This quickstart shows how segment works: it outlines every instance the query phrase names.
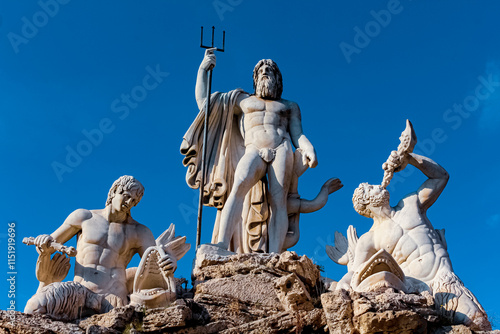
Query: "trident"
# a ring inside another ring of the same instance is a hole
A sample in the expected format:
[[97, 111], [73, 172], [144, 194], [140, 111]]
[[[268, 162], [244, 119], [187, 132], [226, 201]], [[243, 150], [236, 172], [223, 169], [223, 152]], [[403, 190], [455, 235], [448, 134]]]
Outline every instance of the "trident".
[[[207, 96], [204, 114], [204, 125], [203, 148], [201, 166], [202, 173], [201, 178], [199, 200], [197, 226], [196, 248], [197, 250], [200, 244], [201, 234], [201, 228], [203, 205], [203, 194], [205, 182], [205, 171], [206, 167], [205, 164], [207, 151], [208, 129], [208, 122], [210, 106], [211, 89], [212, 79], [212, 68], [208, 72], [208, 81]], [[224, 52], [225, 44], [225, 30], [223, 33], [222, 49], [214, 47], [214, 36], [215, 26], [212, 27], [212, 37], [211, 46], [207, 46], [203, 45], [203, 25], [201, 28], [201, 38], [200, 47], [207, 49], [213, 49], [216, 51]]]

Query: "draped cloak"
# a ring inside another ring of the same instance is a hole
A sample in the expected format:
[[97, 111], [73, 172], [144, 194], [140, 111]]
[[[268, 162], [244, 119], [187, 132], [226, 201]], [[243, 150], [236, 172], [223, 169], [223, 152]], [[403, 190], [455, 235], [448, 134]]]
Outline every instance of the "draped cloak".
[[[238, 89], [225, 93], [216, 92], [211, 95], [208, 125], [207, 151], [205, 173], [205, 183], [202, 200], [204, 205], [214, 207], [218, 209], [212, 237], [212, 243], [216, 243], [219, 235], [221, 211], [228, 196], [231, 191], [236, 167], [245, 152], [244, 140], [241, 134], [238, 119], [234, 114], [235, 104], [240, 94], [246, 94], [243, 90]], [[258, 181], [246, 195], [243, 204], [241, 219], [236, 223], [230, 245], [230, 250], [240, 253], [268, 252], [268, 226], [271, 208], [268, 203], [268, 197], [267, 180], [265, 176]], [[202, 108], [184, 136], [180, 151], [184, 155], [183, 164], [187, 168], [186, 181], [191, 188], [198, 189], [201, 182], [201, 164], [203, 148], [204, 112]], [[296, 234], [294, 239], [298, 239], [298, 213], [289, 217], [289, 230], [292, 224]], [[292, 182], [295, 186], [296, 193], [297, 176], [294, 174]]]

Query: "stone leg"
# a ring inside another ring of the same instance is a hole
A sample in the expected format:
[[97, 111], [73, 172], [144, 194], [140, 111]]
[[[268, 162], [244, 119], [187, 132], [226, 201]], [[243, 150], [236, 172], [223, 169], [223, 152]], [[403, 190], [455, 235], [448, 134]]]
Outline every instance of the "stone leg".
[[269, 252], [279, 253], [282, 251], [288, 228], [288, 217], [287, 204], [288, 192], [291, 181], [292, 174], [293, 156], [291, 145], [287, 140], [282, 146], [277, 149], [275, 158], [268, 169], [269, 196], [271, 211], [269, 227]]
[[235, 171], [233, 186], [221, 214], [220, 227], [220, 231], [217, 240], [221, 247], [228, 249], [236, 224], [240, 221], [241, 217], [243, 202], [245, 197], [248, 192], [265, 174], [267, 164], [261, 158], [257, 149], [251, 146], [246, 149], [246, 152], [239, 162]]

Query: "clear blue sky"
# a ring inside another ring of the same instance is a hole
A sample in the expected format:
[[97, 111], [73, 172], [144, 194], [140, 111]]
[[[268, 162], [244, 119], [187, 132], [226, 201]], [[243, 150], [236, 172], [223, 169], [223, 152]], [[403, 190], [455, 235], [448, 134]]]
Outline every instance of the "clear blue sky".
[[[32, 1], [0, 2], [0, 149], [3, 184], [0, 254], [7, 254], [7, 223], [16, 221], [17, 306], [20, 311], [36, 289], [35, 267], [37, 251], [20, 243], [23, 237], [53, 232], [76, 208], [102, 209], [111, 183], [122, 174], [135, 175], [147, 188], [141, 203], [131, 211], [134, 219], [150, 227], [156, 237], [174, 222], [178, 233], [195, 245], [197, 192], [186, 187], [179, 146], [183, 135], [198, 112], [193, 94], [197, 70], [204, 51], [199, 48], [200, 26], [217, 26], [216, 37], [226, 29], [226, 52], [219, 55], [213, 82], [213, 90], [252, 89], [251, 72], [256, 62], [264, 57], [276, 60], [284, 75], [284, 97], [298, 102], [302, 110], [304, 131], [318, 151], [319, 167], [304, 174], [298, 189], [303, 197], [312, 198], [326, 179], [339, 176], [346, 186], [332, 196], [322, 211], [301, 216], [301, 240], [292, 250], [309, 256], [325, 268], [324, 276], [338, 281], [347, 270], [327, 258], [324, 245], [333, 243], [334, 230], [344, 232], [352, 223], [360, 234], [367, 231], [372, 221], [359, 215], [352, 209], [351, 194], [360, 182], [380, 183], [383, 175], [381, 165], [396, 146], [407, 117], [413, 122], [421, 145], [417, 148], [447, 169], [451, 177], [447, 187], [428, 215], [435, 228], [444, 228], [455, 272], [476, 295], [498, 328], [500, 324], [497, 281], [499, 275], [498, 242], [500, 223], [498, 200], [500, 157], [500, 36], [498, 22], [499, 2], [450, 0], [438, 2], [427, 0], [325, 2], [224, 0], [216, 1], [61, 1], [57, 9], [50, 0]], [[392, 205], [426, 179], [418, 170], [390, 187]], [[215, 209], [205, 209], [202, 242], [210, 241]], [[194, 249], [180, 261], [176, 276], [189, 277]], [[6, 280], [0, 280], [0, 309], [8, 308]], [[86, 133], [98, 130], [102, 132], [89, 147], [85, 145]], [[72, 166], [67, 165], [68, 150], [80, 150], [85, 156], [70, 161]], [[148, 72], [160, 72], [156, 81], [142, 82]], [[2, 255], [0, 272], [8, 272], [6, 255]], [[71, 168], [57, 174], [53, 164], [65, 165]], [[122, 101], [122, 94], [135, 96], [136, 101]]]

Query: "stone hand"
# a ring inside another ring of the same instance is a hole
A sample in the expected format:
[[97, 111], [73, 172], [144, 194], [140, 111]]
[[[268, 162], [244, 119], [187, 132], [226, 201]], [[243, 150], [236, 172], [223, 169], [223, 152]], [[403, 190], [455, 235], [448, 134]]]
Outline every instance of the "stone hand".
[[318, 163], [317, 161], [316, 152], [313, 150], [315, 149], [304, 149], [302, 155], [303, 163], [304, 165], [308, 165], [311, 169], [312, 168], [316, 167]]
[[342, 188], [343, 186], [343, 185], [340, 180], [341, 179], [336, 178], [332, 178], [332, 179], [327, 180], [323, 186], [322, 185], [322, 189], [327, 189], [328, 193], [329, 194], [330, 194]]
[[216, 57], [214, 53], [214, 50], [215, 52], [216, 48], [211, 48], [206, 50], [204, 58], [200, 66], [200, 69], [207, 71], [211, 70], [215, 67], [216, 63]]
[[47, 251], [50, 247], [50, 242], [51, 244], [54, 240], [51, 236], [46, 234], [43, 234], [36, 237], [34, 243], [36, 245], [37, 249], [37, 251], [42, 252], [43, 252]]
[[161, 258], [158, 263], [159, 266], [164, 273], [168, 275], [173, 273], [176, 270], [177, 266], [177, 262], [174, 257], [168, 254], [167, 254]]

